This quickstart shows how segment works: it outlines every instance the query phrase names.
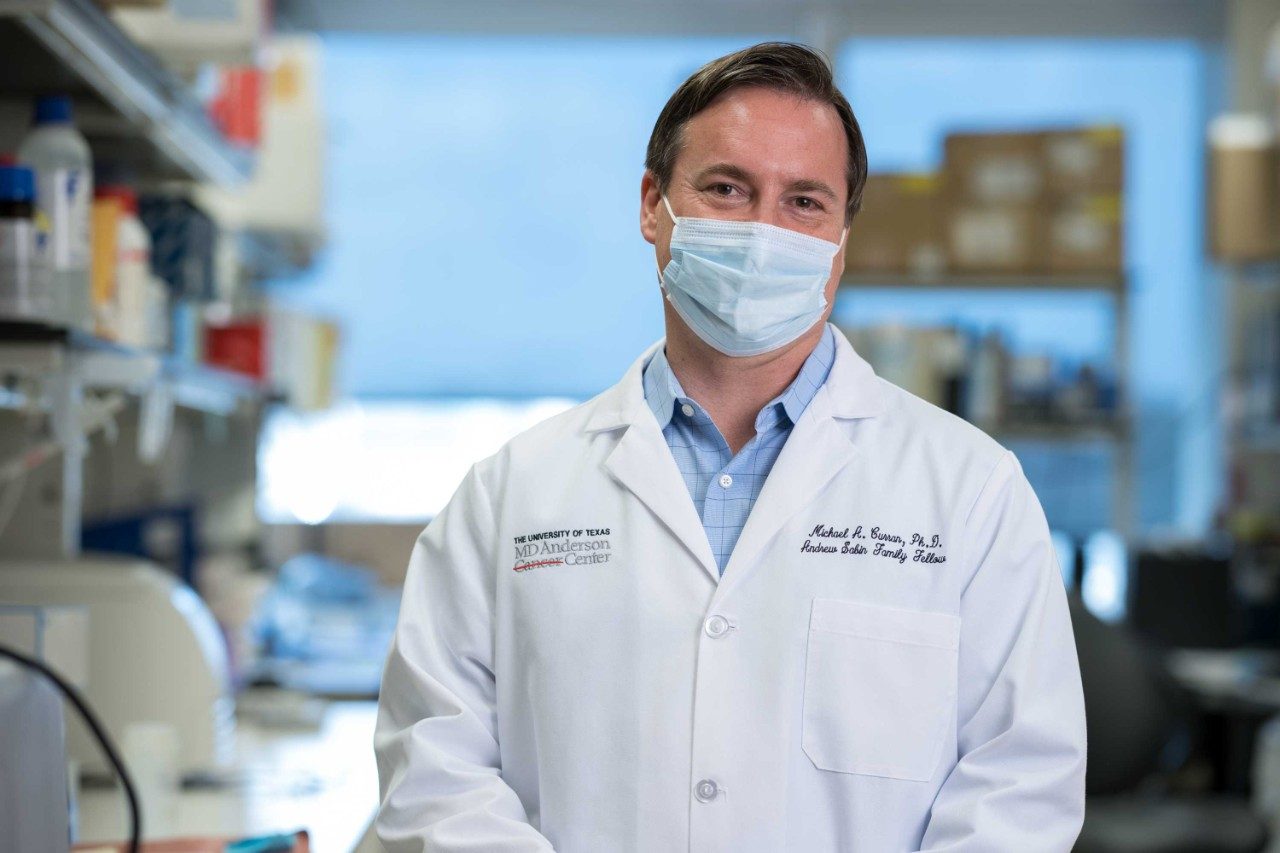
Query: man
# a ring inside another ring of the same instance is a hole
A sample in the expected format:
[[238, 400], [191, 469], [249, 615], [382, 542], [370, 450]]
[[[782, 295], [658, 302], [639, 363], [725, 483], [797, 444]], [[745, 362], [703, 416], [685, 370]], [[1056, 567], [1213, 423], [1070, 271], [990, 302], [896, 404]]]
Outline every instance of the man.
[[668, 335], [606, 393], [521, 435], [472, 469], [452, 501], [421, 535], [410, 562], [399, 625], [385, 673], [376, 741], [383, 799], [377, 830], [390, 851], [805, 851], [1068, 851], [1082, 821], [1085, 742], [1081, 688], [1065, 597], [1042, 511], [1014, 456], [973, 427], [880, 379], [827, 321], [843, 264], [843, 245], [866, 178], [866, 154], [857, 122], [820, 56], [795, 44], [763, 44], [710, 62], [681, 86], [656, 121], [641, 187], [641, 234], [655, 246]]

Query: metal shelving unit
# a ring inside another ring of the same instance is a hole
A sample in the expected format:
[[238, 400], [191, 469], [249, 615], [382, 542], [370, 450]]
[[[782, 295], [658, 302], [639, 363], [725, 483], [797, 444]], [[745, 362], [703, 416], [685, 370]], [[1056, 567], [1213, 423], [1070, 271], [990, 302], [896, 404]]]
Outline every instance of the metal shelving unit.
[[[0, 404], [6, 423], [0, 439], [0, 485], [35, 472], [28, 503], [38, 507], [9, 529], [21, 528], [22, 548], [48, 556], [70, 557], [78, 554], [90, 434], [114, 433], [118, 416], [147, 421], [151, 440], [182, 429], [184, 437], [244, 432], [243, 423], [254, 423], [267, 390], [254, 380], [211, 367], [185, 363], [160, 354], [123, 347], [77, 333], [30, 324], [0, 324]], [[25, 129], [31, 102], [39, 94], [64, 91], [73, 97], [77, 126], [88, 140], [96, 163], [142, 187], [173, 183], [227, 187], [241, 184], [253, 174], [254, 153], [229, 142], [214, 125], [188, 83], [124, 33], [93, 0], [0, 0], [0, 114], [9, 144]], [[315, 249], [286, 235], [234, 232], [245, 280], [292, 271], [307, 263]], [[217, 417], [218, 426], [199, 429], [208, 419], [174, 416], [177, 408]], [[144, 455], [140, 436], [137, 454], [121, 454], [122, 464], [137, 465]], [[243, 473], [228, 465], [225, 476], [242, 486]]]
[[0, 77], [0, 90], [9, 95], [32, 95], [53, 90], [68, 91], [77, 99], [78, 123], [100, 159], [126, 165], [151, 179], [180, 179], [234, 185], [251, 175], [253, 156], [228, 142], [215, 128], [185, 83], [132, 41], [91, 0], [0, 0]]
[[893, 273], [850, 273], [841, 278], [841, 291], [869, 290], [915, 292], [939, 291], [1060, 292], [1101, 293], [1113, 299], [1114, 361], [1118, 395], [1118, 417], [1112, 422], [1012, 423], [980, 426], [999, 439], [1056, 443], [1108, 442], [1115, 447], [1117, 468], [1113, 489], [1113, 526], [1123, 536], [1130, 539], [1135, 531], [1134, 515], [1136, 494], [1132, 421], [1127, 383], [1129, 373], [1128, 310], [1128, 277], [1120, 273], [1074, 274], [943, 273], [936, 275], [920, 275]]
[[0, 467], [0, 480], [23, 475], [60, 455], [61, 487], [57, 542], [49, 545], [60, 556], [74, 556], [79, 550], [85, 460], [90, 434], [110, 428], [114, 418], [132, 398], [138, 400], [156, 422], [171, 430], [175, 405], [214, 415], [227, 416], [265, 400], [265, 388], [253, 379], [211, 367], [183, 363], [156, 353], [131, 349], [83, 335], [34, 326], [27, 327], [7, 325], [0, 331], [0, 379], [8, 388], [23, 388], [25, 393], [12, 395], [20, 411], [48, 416], [47, 438], [37, 445], [25, 447]]
[[171, 394], [176, 405], [215, 415], [231, 415], [241, 404], [257, 402], [266, 396], [266, 388], [253, 378], [211, 366], [184, 362], [170, 356], [150, 351], [135, 349], [78, 332], [27, 324], [0, 323], [0, 378], [19, 378], [44, 381], [58, 374], [71, 373], [86, 390], [112, 391], [139, 396], [161, 389]]

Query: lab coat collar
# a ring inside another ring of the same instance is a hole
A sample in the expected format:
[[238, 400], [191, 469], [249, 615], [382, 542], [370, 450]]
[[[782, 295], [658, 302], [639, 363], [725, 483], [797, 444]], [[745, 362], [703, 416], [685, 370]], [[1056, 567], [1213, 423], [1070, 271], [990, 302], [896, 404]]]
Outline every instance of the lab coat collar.
[[[835, 329], [836, 352], [834, 363], [824, 386], [826, 400], [825, 413], [834, 418], [847, 419], [874, 417], [883, 410], [883, 394], [879, 381], [870, 365], [856, 352], [843, 333]], [[585, 427], [587, 431], [596, 432], [620, 428], [646, 419], [655, 420], [645, 401], [643, 390], [643, 370], [653, 355], [665, 345], [665, 338], [653, 344], [633, 363], [621, 381], [598, 397]]]

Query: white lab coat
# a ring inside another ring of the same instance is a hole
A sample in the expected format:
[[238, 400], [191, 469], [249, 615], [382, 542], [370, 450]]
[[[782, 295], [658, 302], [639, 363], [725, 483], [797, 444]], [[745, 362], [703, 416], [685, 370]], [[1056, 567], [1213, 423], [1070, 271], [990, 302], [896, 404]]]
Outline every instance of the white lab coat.
[[1064, 591], [1043, 513], [1014, 456], [969, 424], [880, 379], [839, 334], [838, 354], [828, 380], [795, 426], [720, 578], [699, 516], [641, 390], [642, 356], [617, 387], [528, 431], [473, 468], [450, 503], [420, 536], [409, 564], [400, 619], [385, 671], [376, 738], [382, 797], [376, 830], [389, 851], [483, 851], [774, 853], [933, 851], [1069, 851], [1083, 820], [1085, 732], [1081, 685]]

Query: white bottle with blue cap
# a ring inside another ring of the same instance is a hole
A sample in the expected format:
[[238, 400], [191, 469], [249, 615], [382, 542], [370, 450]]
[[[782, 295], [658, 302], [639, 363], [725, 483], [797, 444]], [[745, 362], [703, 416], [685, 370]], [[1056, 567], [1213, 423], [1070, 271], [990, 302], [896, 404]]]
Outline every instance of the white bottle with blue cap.
[[47, 220], [49, 231], [47, 264], [50, 270], [54, 299], [54, 323], [92, 331], [93, 326], [90, 294], [91, 212], [93, 193], [92, 160], [88, 142], [73, 124], [70, 98], [64, 95], [42, 96], [36, 101], [34, 126], [19, 149], [19, 162], [34, 169], [36, 177], [36, 203], [38, 214]]

